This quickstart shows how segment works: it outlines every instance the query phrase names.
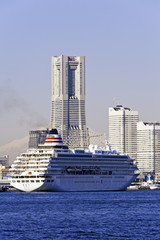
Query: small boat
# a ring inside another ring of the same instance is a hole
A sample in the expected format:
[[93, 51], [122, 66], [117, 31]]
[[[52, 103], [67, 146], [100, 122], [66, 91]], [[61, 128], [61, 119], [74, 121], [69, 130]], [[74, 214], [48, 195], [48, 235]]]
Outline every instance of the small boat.
[[0, 192], [4, 192], [8, 190], [8, 187], [4, 186], [0, 186]]
[[139, 187], [139, 189], [146, 189], [155, 190], [159, 189], [160, 191], [160, 184], [159, 184], [153, 180], [151, 178], [150, 174], [146, 177], [148, 177], [148, 180], [147, 181], [142, 183]]
[[150, 184], [150, 186], [149, 186], [151, 190], [158, 190], [159, 189], [160, 191], [160, 185], [155, 183], [156, 184], [152, 183], [154, 184]]

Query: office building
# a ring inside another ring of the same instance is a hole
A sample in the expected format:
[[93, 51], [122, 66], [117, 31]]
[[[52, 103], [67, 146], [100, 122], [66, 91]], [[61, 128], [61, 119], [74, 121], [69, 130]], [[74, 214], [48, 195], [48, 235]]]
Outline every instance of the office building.
[[2, 179], [2, 164], [0, 164], [0, 179]]
[[45, 141], [47, 133], [48, 135], [49, 130], [47, 129], [45, 130], [33, 130], [29, 131], [29, 140], [28, 147], [31, 148], [37, 148], [38, 146], [38, 144], [43, 144]]
[[137, 123], [137, 157], [138, 167], [141, 173], [145, 175], [152, 174], [159, 175], [160, 173], [160, 123], [158, 122], [142, 122], [142, 121]]
[[128, 154], [131, 158], [136, 158], [137, 144], [137, 123], [139, 119], [138, 112], [122, 106], [123, 105], [118, 105], [115, 107], [110, 107], [109, 110], [109, 143], [111, 146], [112, 150], [115, 150], [120, 153], [124, 153]]
[[52, 80], [51, 105], [51, 124], [52, 128], [56, 128], [61, 135], [63, 139], [70, 147], [81, 148], [86, 148], [88, 145], [88, 132], [86, 124], [85, 98], [85, 56], [78, 57], [68, 56], [62, 56], [56, 57], [52, 57], [51, 70], [52, 74], [51, 75]]

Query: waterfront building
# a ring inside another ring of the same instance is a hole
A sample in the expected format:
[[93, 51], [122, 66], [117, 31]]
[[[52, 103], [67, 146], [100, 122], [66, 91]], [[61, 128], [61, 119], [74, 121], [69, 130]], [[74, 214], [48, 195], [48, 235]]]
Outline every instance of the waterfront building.
[[160, 175], [160, 123], [158, 122], [142, 122], [142, 121], [137, 123], [137, 157], [138, 167], [142, 174], [146, 175], [151, 174], [156, 175], [156, 176]]
[[45, 130], [33, 130], [29, 131], [29, 140], [28, 147], [31, 148], [37, 148], [38, 146], [38, 144], [43, 144], [45, 142], [46, 136], [47, 135], [49, 130], [47, 129]]
[[0, 179], [2, 179], [2, 164], [0, 164]]
[[8, 167], [9, 165], [9, 155], [3, 155], [5, 156], [0, 156], [0, 164], [3, 166]]
[[[1, 163], [0, 166], [0, 180], [5, 178], [9, 176], [9, 168], [5, 168], [5, 165], [4, 167]], [[2, 181], [1, 183], [0, 181], [0, 187], [1, 185]]]
[[127, 107], [123, 107], [122, 105], [118, 105], [115, 107], [110, 107], [109, 110], [109, 143], [111, 146], [112, 150], [115, 150], [120, 153], [125, 153], [129, 155], [131, 157], [136, 159], [137, 143], [137, 123], [139, 119], [138, 112], [131, 109]]
[[2, 167], [2, 178], [10, 176], [9, 175], [9, 168], [6, 168]]
[[70, 147], [81, 148], [88, 148], [88, 130], [86, 124], [85, 96], [85, 57], [83, 56], [78, 57], [74, 56], [65, 56], [63, 55], [58, 57], [54, 56], [52, 57], [51, 70], [52, 87], [51, 96], [51, 127], [56, 128], [61, 135], [64, 140]]

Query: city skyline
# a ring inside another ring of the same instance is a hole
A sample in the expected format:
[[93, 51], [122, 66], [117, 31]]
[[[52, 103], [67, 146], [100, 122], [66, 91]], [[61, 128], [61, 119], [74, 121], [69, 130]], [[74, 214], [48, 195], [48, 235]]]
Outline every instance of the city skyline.
[[[86, 106], [87, 126], [101, 133], [106, 133], [108, 126], [107, 116], [108, 108], [119, 104], [130, 107], [139, 111], [140, 120], [146, 121], [160, 121], [159, 100], [159, 92], [160, 84], [159, 80], [160, 72], [159, 66], [160, 60], [159, 47], [160, 33], [159, 29], [160, 17], [159, 15], [160, 5], [159, 1], [136, 1], [132, 2], [126, 1], [101, 1], [101, 5], [98, 1], [87, 1], [75, 2], [71, 0], [67, 1], [47, 1], [47, 4], [42, 1], [17, 1], [11, 2], [1, 2], [0, 5], [1, 32], [2, 36], [0, 40], [1, 45], [0, 98], [1, 122], [0, 127], [1, 136], [0, 141], [0, 147], [8, 143], [15, 139], [21, 138], [27, 135], [30, 130], [44, 127], [49, 125], [50, 121], [51, 76], [50, 63], [52, 55], [86, 56]], [[53, 9], [61, 9], [61, 11], [54, 11], [53, 15]]]

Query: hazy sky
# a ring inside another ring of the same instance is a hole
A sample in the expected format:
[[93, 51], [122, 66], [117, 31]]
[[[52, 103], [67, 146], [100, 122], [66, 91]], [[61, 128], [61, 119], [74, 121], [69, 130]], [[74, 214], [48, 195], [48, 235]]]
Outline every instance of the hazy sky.
[[108, 126], [108, 107], [114, 106], [118, 103], [139, 111], [140, 120], [155, 120], [160, 121], [160, 7], [160, 0], [64, 0], [0, 0], [0, 7], [0, 114], [0, 145], [4, 144], [27, 135], [29, 130], [49, 125], [50, 121], [51, 91], [51, 56], [67, 55], [76, 56], [86, 56], [86, 105], [87, 123], [89, 127], [102, 133], [106, 133]]

